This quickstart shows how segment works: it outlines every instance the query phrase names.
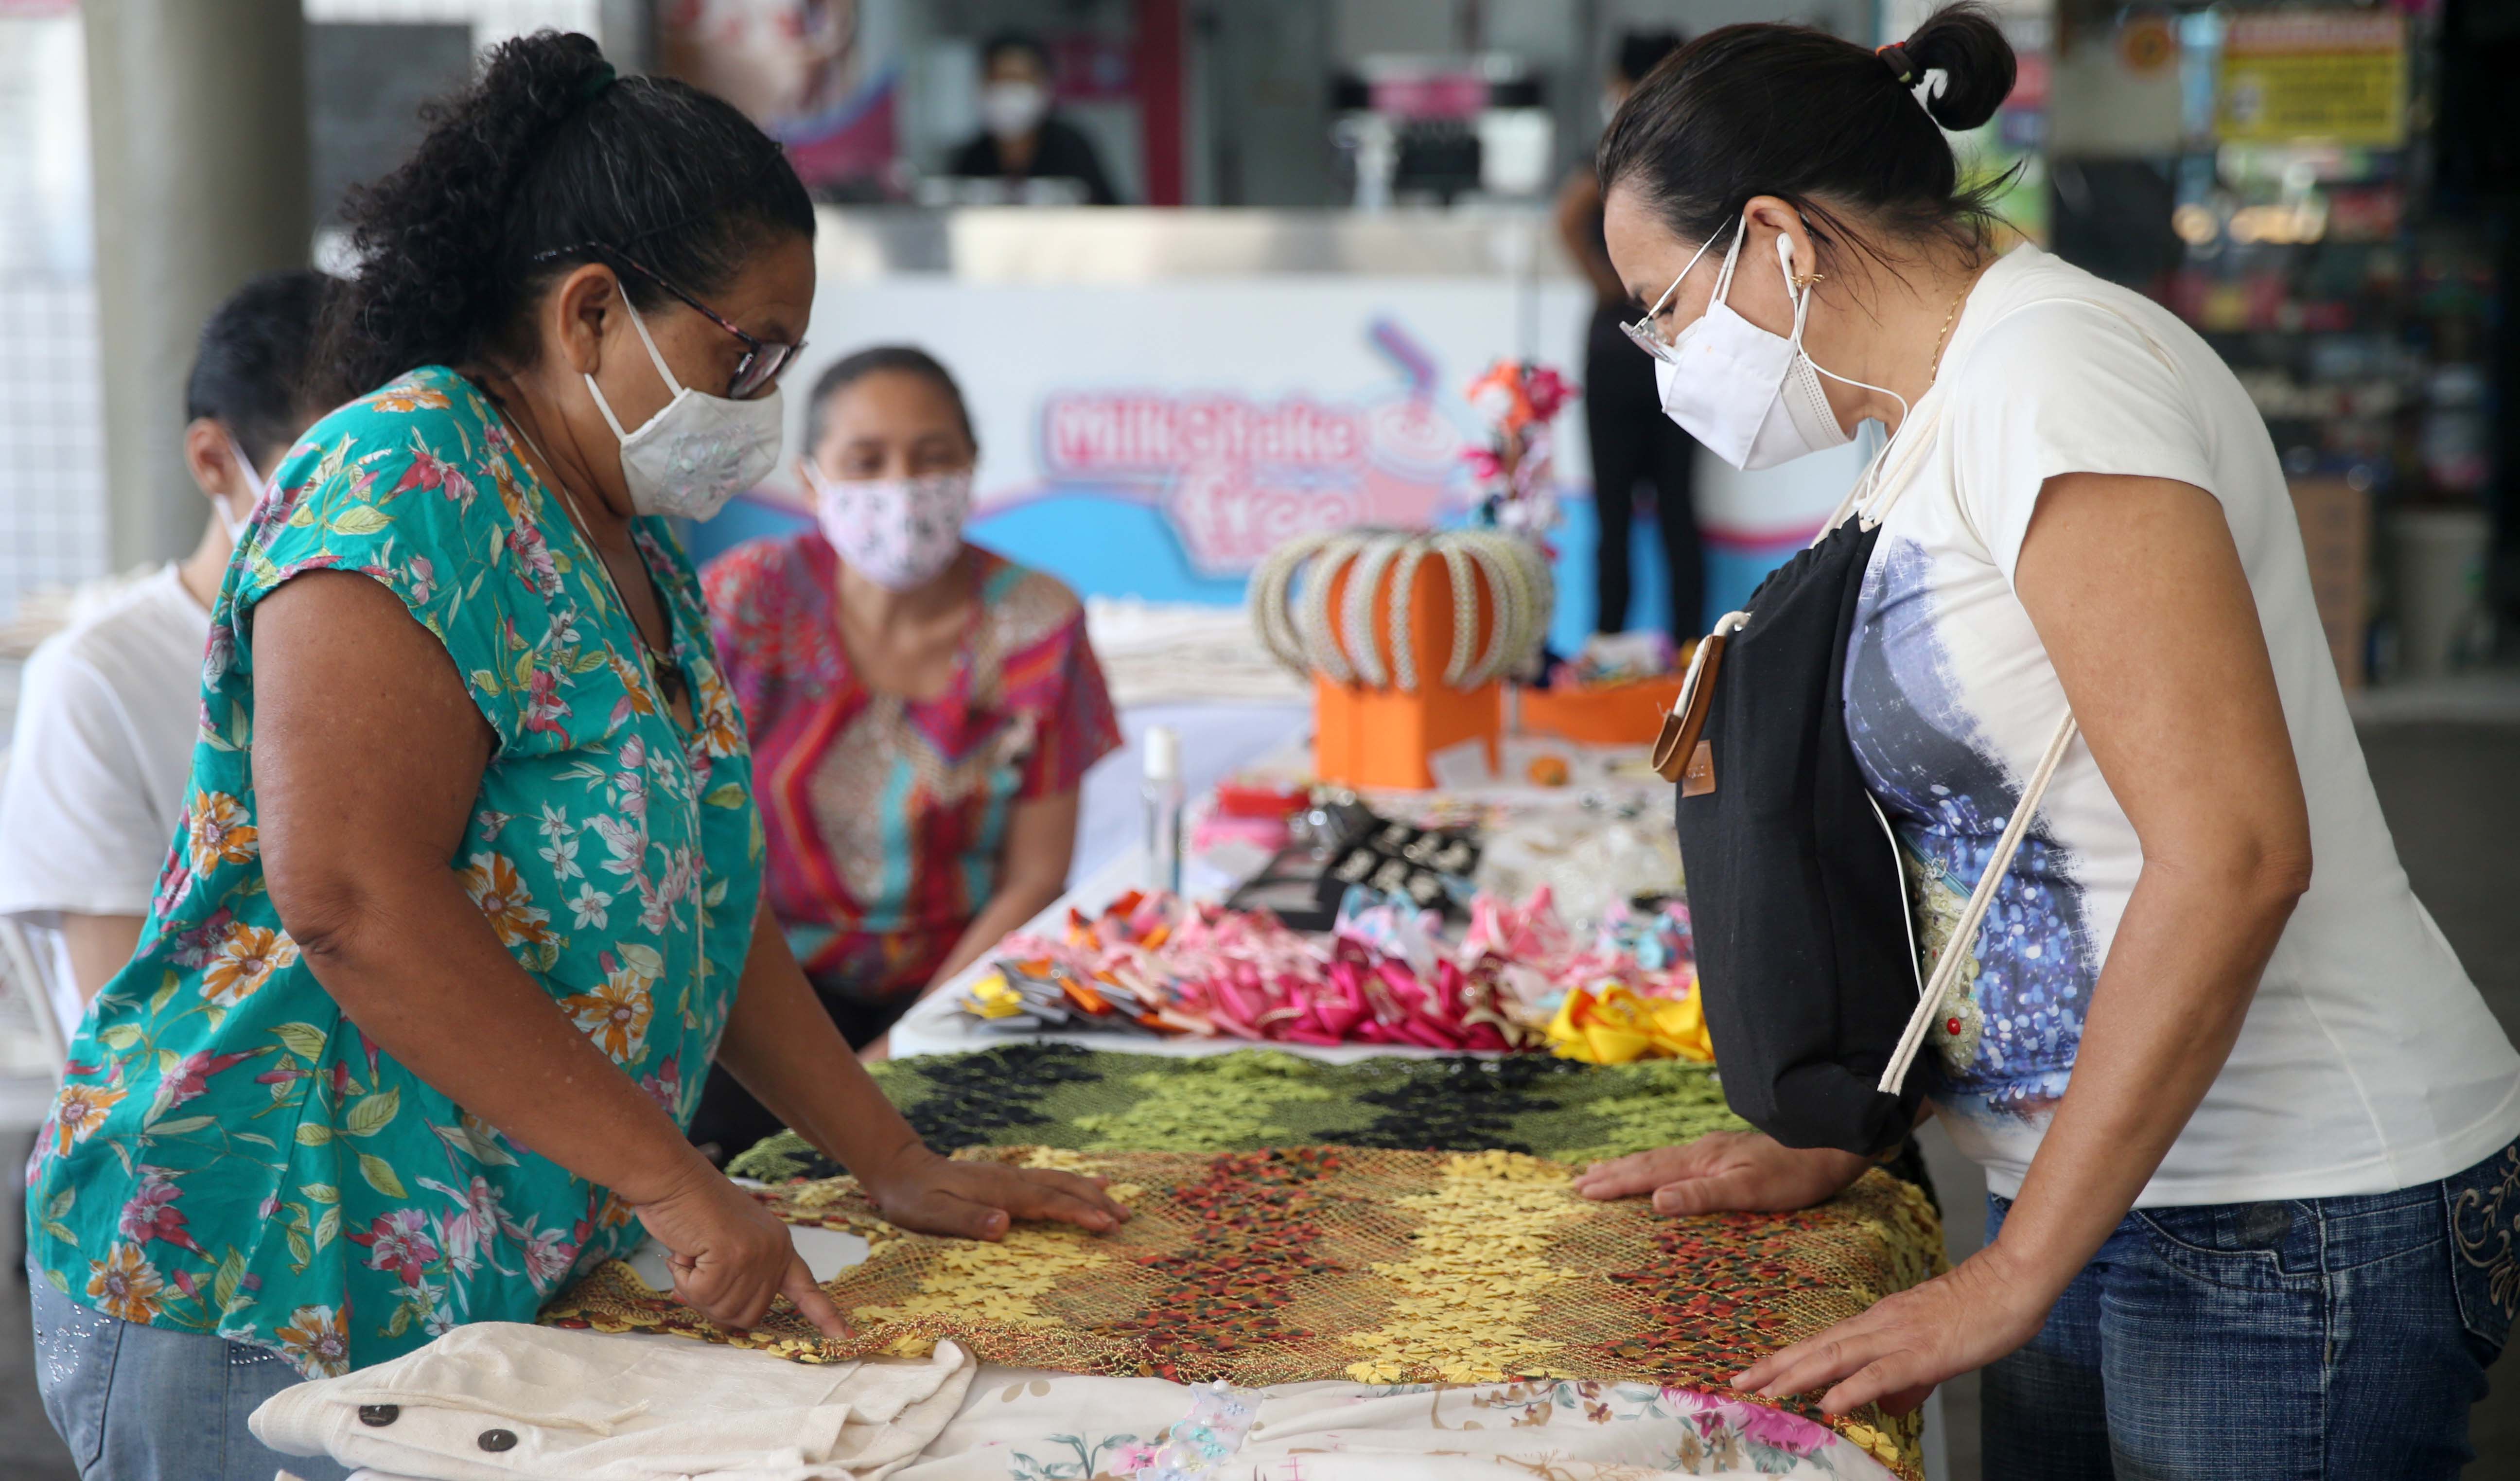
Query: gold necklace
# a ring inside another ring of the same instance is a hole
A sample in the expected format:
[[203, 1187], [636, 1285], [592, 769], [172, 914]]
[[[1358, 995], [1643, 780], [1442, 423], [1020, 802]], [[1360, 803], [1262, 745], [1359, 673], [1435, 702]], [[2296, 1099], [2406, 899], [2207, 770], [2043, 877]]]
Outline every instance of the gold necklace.
[[1975, 283], [1986, 269], [1984, 264], [1972, 271], [1953, 300], [1937, 338], [1929, 368], [1929, 384], [1938, 377], [1940, 364], [1950, 336], [1956, 324], [1958, 316]]
[[[1969, 293], [1990, 263], [1981, 265], [1972, 271], [1951, 303], [1937, 337], [1929, 366], [1928, 388], [1938, 380], [1940, 364], [1958, 315]], [[1879, 472], [1898, 434], [1896, 428], [1866, 469], [1855, 491], [1848, 496], [1849, 508], [1865, 509], [1868, 488], [1877, 492]], [[1903, 400], [1902, 430], [1906, 422], [1906, 404]]]

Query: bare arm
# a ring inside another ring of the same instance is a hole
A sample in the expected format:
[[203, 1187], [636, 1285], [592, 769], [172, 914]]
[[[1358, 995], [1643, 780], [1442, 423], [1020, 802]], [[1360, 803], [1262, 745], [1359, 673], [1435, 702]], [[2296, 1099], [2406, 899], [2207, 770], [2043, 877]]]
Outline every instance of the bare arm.
[[[82, 1001], [92, 1003], [104, 984], [128, 964], [135, 952], [146, 921], [141, 916], [101, 916], [65, 914], [60, 917], [60, 927], [68, 953], [72, 981]], [[75, 1023], [62, 1025], [66, 1036], [76, 1029]]]
[[843, 1330], [776, 1221], [700, 1158], [666, 1113], [598, 1050], [508, 954], [451, 868], [495, 740], [443, 650], [382, 586], [360, 574], [311, 571], [264, 598], [255, 614], [253, 769], [266, 875], [275, 908], [320, 982], [362, 1032], [433, 1088], [569, 1171], [619, 1192], [677, 1256], [677, 1291], [717, 1321], [747, 1326], [784, 1291], [826, 1330]]
[[1554, 211], [1554, 222], [1567, 252], [1593, 286], [1600, 303], [1620, 303], [1630, 296], [1598, 236], [1594, 221], [1601, 207], [1601, 193], [1597, 173], [1587, 164], [1571, 173], [1558, 195]]
[[927, 986], [929, 992], [955, 976], [1058, 900], [1065, 891], [1077, 834], [1080, 803], [1079, 790], [1072, 788], [1062, 793], [1021, 801], [1012, 810], [1002, 855], [1002, 868], [996, 891], [966, 930]]
[[2312, 866], [2307, 805], [2255, 603], [2220, 505], [2207, 491], [2170, 480], [2081, 473], [2048, 480], [2024, 544], [2015, 582], [2099, 767], [2140, 839], [2144, 864], [2094, 989], [2072, 1076], [1999, 1240], [1955, 1272], [1756, 1364], [1734, 1382], [1775, 1395], [1833, 1384], [1822, 1402], [1834, 1413], [1879, 1399], [1899, 1407], [1918, 1402], [1933, 1383], [2007, 1353], [2035, 1334], [2057, 1297], [2119, 1223], [2219, 1074]]
[[2139, 836], [2144, 864], [2095, 988], [2068, 1092], [2028, 1174], [2006, 1237], [2031, 1271], [2061, 1291], [2129, 1209], [2223, 1068], [2271, 956], [2313, 872], [2308, 807], [2257, 609], [2220, 506], [2209, 493], [2182, 483], [2083, 474], [2050, 480], [2026, 540], [2018, 576], [2023, 598], [2082, 722], [2093, 757]]
[[1095, 1230], [1109, 1230], [1128, 1216], [1125, 1209], [1105, 1195], [1096, 1182], [1065, 1173], [1010, 1169], [996, 1164], [948, 1162], [926, 1147], [876, 1086], [813, 993], [765, 904], [758, 914], [736, 1006], [716, 1055], [759, 1101], [807, 1141], [856, 1174], [889, 1221], [906, 1227], [991, 1240], [1004, 1235], [1010, 1217], [1056, 1219]]

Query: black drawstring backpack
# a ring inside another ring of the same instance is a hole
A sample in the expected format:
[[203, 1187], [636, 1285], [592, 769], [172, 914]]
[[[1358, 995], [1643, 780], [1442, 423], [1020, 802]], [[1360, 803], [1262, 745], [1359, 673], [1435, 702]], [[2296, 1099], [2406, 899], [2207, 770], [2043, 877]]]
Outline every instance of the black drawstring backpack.
[[1819, 540], [1767, 576], [1742, 610], [1727, 614], [1698, 646], [1653, 756], [1659, 774], [1680, 785], [1676, 813], [1704, 1011], [1727, 1100], [1733, 1111], [1788, 1147], [1831, 1147], [1873, 1156], [1897, 1146], [1912, 1127], [1923, 1093], [1907, 1076], [2077, 726], [2068, 712], [2027, 783], [1991, 858], [1930, 977], [1922, 984], [1900, 843], [1866, 783], [1844, 724], [1844, 671], [1865, 573], [1894, 493], [1841, 518]]
[[1866, 785], [1844, 725], [1844, 670], [1862, 581], [1879, 531], [1851, 516], [1776, 570], [1701, 643], [1655, 757], [1658, 771], [1680, 785], [1677, 817], [1703, 1007], [1728, 1102], [1736, 1113], [1789, 1147], [1830, 1146], [1870, 1155], [1898, 1145], [1912, 1126], [1922, 1089], [1886, 1094], [1875, 1087], [1899, 1047], [1919, 988], [1904, 874], [1896, 842]]

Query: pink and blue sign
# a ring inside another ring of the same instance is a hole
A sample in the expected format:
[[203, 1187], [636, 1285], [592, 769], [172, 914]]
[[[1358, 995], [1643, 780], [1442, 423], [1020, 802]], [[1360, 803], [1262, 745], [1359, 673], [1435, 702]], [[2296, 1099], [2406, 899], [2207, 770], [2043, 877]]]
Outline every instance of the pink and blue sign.
[[[1496, 290], [1474, 284], [1312, 282], [1298, 304], [1282, 281], [1196, 291], [1194, 318], [1186, 285], [1029, 289], [896, 280], [818, 307], [815, 339], [824, 340], [827, 316], [850, 328], [846, 349], [877, 342], [922, 343], [962, 379], [982, 444], [981, 496], [970, 537], [1023, 562], [1053, 571], [1082, 593], [1215, 605], [1239, 604], [1248, 572], [1269, 550], [1301, 532], [1365, 524], [1438, 526], [1462, 521], [1479, 495], [1462, 454], [1480, 440], [1480, 424], [1461, 392], [1495, 354]], [[1856, 471], [1847, 457], [1747, 476], [1717, 466], [1700, 478], [1712, 611], [1724, 611], [1812, 533]], [[1593, 629], [1593, 519], [1579, 406], [1560, 417], [1556, 458], [1565, 519], [1556, 531], [1559, 606], [1551, 643], [1567, 651]], [[792, 496], [771, 489], [693, 532], [701, 559], [742, 538], [800, 526]], [[1639, 567], [1631, 619], [1657, 621], [1668, 590], [1655, 541], [1631, 542]], [[1573, 369], [1581, 302], [1569, 292], [1565, 330], [1553, 363]], [[811, 373], [788, 381], [799, 420]], [[1319, 332], [1342, 319], [1355, 327], [1341, 336]]]

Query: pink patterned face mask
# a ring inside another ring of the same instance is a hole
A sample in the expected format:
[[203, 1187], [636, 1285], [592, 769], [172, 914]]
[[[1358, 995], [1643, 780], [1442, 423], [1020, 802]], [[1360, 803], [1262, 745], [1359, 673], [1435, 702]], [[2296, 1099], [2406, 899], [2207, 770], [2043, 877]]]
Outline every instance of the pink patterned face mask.
[[833, 480], [807, 465], [804, 473], [815, 494], [817, 516], [826, 539], [849, 566], [889, 591], [910, 591], [935, 578], [949, 567], [960, 551], [962, 531], [972, 505], [972, 472], [968, 470], [904, 479]]

